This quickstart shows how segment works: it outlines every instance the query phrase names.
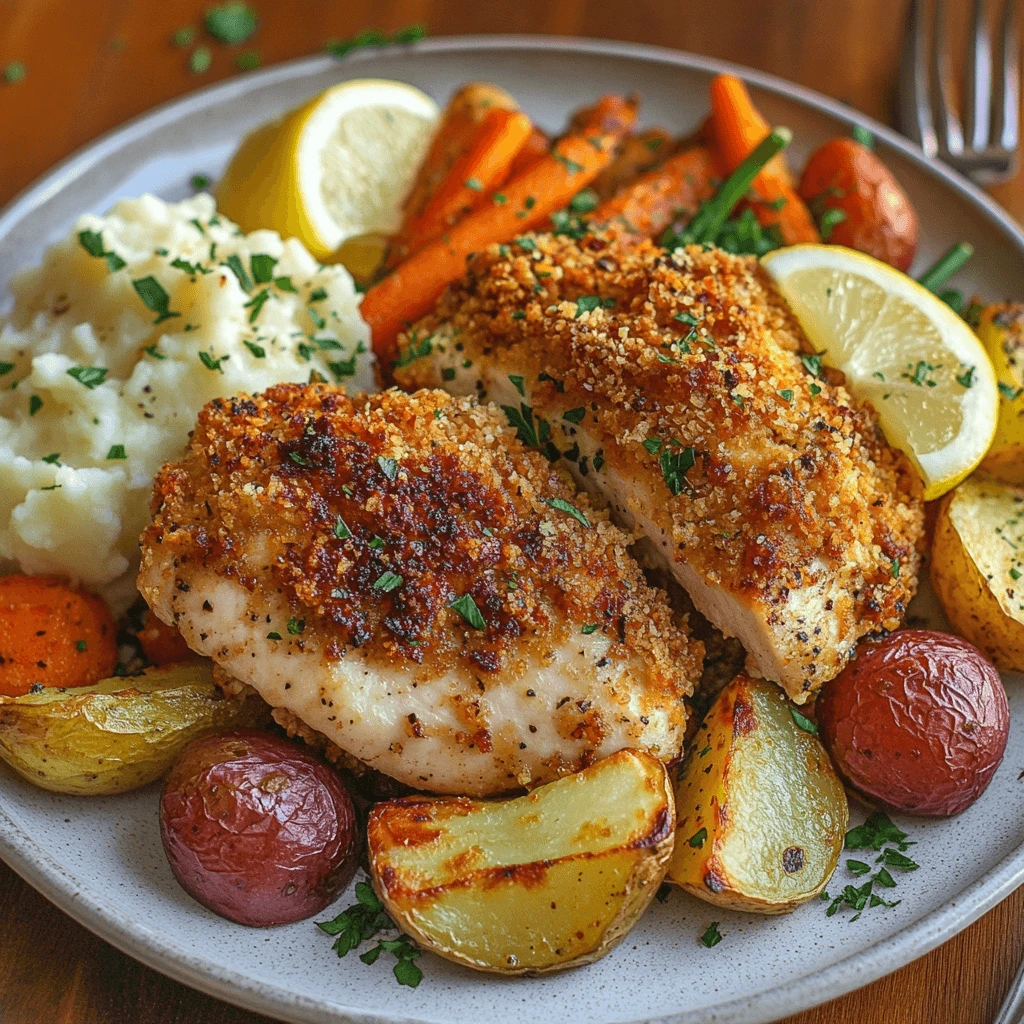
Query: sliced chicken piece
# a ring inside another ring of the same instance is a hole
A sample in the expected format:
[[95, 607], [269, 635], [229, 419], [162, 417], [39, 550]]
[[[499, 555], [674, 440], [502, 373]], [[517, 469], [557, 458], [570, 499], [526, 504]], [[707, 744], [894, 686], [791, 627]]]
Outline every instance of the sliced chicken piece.
[[538, 234], [480, 253], [470, 261], [466, 278], [443, 295], [435, 312], [402, 336], [394, 377], [403, 387], [435, 386], [499, 403], [522, 438], [574, 473], [579, 483], [608, 501], [621, 525], [643, 532], [652, 551], [690, 594], [696, 607], [725, 634], [743, 641], [751, 670], [780, 683], [798, 703], [842, 669], [862, 634], [898, 626], [917, 585], [922, 521], [921, 485], [906, 458], [885, 442], [872, 409], [822, 378], [799, 325], [756, 260], [695, 248], [671, 254], [649, 243], [629, 247], [592, 235], [580, 240]]
[[350, 398], [331, 385], [281, 385], [257, 397], [214, 401], [203, 410], [183, 460], [165, 467], [155, 482], [153, 522], [144, 535], [139, 587], [157, 616], [178, 628], [190, 646], [361, 761], [411, 786], [446, 793], [485, 795], [550, 779], [625, 747], [642, 748], [669, 762], [680, 753], [685, 725], [684, 699], [699, 675], [702, 649], [674, 625], [664, 594], [649, 587], [625, 548], [629, 539], [571, 487], [566, 476], [517, 442], [500, 412], [438, 391]]

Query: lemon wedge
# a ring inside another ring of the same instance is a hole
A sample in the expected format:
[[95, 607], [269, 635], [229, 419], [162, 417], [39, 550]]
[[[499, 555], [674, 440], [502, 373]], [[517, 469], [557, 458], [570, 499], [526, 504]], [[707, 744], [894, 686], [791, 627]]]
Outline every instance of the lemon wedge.
[[271, 228], [286, 237], [298, 237], [318, 260], [325, 261], [348, 239], [365, 235], [391, 235], [400, 227], [402, 204], [430, 143], [438, 115], [437, 104], [423, 92], [401, 82], [361, 78], [331, 87], [301, 106], [248, 135], [234, 155], [216, 190], [218, 207], [247, 233], [259, 228]]
[[806, 244], [775, 250], [761, 258], [826, 364], [842, 370], [851, 393], [875, 406], [888, 442], [904, 451], [915, 464], [925, 484], [925, 500], [934, 500], [964, 479], [982, 461], [995, 435], [999, 406], [994, 370], [984, 348], [970, 328], [938, 297], [901, 272], [865, 254], [835, 245]]

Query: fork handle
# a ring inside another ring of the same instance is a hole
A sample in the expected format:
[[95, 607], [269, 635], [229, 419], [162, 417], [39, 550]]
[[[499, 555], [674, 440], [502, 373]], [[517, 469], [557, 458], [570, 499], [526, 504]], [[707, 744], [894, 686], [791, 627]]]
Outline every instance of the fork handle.
[[995, 1019], [992, 1024], [1024, 1024], [1024, 959], [1022, 959], [1006, 997]]

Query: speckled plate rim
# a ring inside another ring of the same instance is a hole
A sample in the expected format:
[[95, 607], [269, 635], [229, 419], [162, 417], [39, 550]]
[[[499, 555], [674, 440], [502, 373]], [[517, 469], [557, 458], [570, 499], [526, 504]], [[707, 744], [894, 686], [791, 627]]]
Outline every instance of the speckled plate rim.
[[[70, 876], [61, 864], [14, 821], [0, 802], [0, 855], [17, 873], [78, 922], [130, 956], [179, 981], [244, 1008], [303, 1024], [423, 1024], [413, 1018], [351, 1010], [333, 1001], [303, 997], [281, 986], [260, 982], [199, 957], [140, 922], [120, 918]], [[952, 937], [1024, 884], [1024, 847], [1019, 848], [945, 904], [874, 946], [778, 987], [718, 1004], [627, 1024], [763, 1024], [828, 1001], [892, 972]], [[863, 124], [903, 156], [967, 200], [995, 228], [1024, 253], [1024, 231], [985, 193], [940, 163], [926, 159], [919, 149], [889, 128], [836, 101], [772, 75], [711, 58], [655, 46], [602, 40], [511, 35], [432, 38], [407, 47], [412, 52], [551, 51], [626, 58], [713, 73], [733, 73], [765, 90], [822, 112], [847, 125]], [[17, 196], [0, 215], [0, 237], [42, 203], [126, 145], [153, 130], [243, 95], [252, 89], [315, 75], [336, 63], [332, 58], [314, 57], [289, 62], [220, 83], [155, 108], [79, 150]], [[373, 49], [351, 53], [344, 61], [355, 65], [377, 53]]]

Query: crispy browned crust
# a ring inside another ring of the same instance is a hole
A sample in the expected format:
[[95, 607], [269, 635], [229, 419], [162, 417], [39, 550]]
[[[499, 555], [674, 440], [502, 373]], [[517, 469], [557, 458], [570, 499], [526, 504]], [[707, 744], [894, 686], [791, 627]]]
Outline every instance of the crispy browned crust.
[[[803, 674], [789, 692], [804, 693], [839, 672], [860, 635], [899, 626], [917, 584], [923, 515], [921, 483], [904, 455], [886, 444], [872, 409], [839, 386], [810, 375], [799, 356], [810, 349], [798, 323], [757, 260], [696, 248], [670, 253], [649, 243], [629, 247], [592, 235], [580, 241], [535, 234], [520, 244], [490, 248], [471, 259], [465, 280], [446, 291], [435, 312], [416, 325], [414, 336], [451, 338], [462, 365], [474, 367], [478, 397], [486, 397], [487, 361], [516, 366], [536, 412], [559, 421], [562, 409], [585, 408], [581, 427], [602, 446], [601, 455], [619, 474], [662, 493], [676, 559], [695, 569], [706, 582], [770, 609], [785, 635], [786, 656]], [[825, 652], [815, 640], [815, 622], [791, 612], [802, 589], [825, 581], [831, 595], [817, 611], [837, 618], [839, 643]], [[662, 479], [657, 455], [643, 446], [658, 441], [675, 453], [692, 446], [697, 456], [682, 493], [674, 497]], [[396, 380], [408, 388], [438, 381], [438, 359], [420, 357], [395, 370]], [[574, 300], [597, 295], [605, 304], [586, 312]], [[403, 335], [398, 346], [406, 353], [410, 339]], [[580, 476], [597, 469], [578, 463]]]
[[[153, 522], [142, 537], [143, 576], [151, 564], [172, 559], [182, 582], [196, 563], [253, 591], [274, 588], [285, 594], [303, 638], [333, 661], [356, 645], [385, 665], [405, 665], [431, 675], [451, 667], [492, 676], [530, 653], [537, 655], [592, 622], [612, 641], [610, 657], [641, 656], [648, 668], [651, 700], [680, 702], [699, 675], [702, 647], [674, 625], [664, 595], [648, 586], [626, 549], [629, 540], [541, 457], [521, 446], [495, 411], [436, 391], [409, 396], [397, 391], [353, 398], [330, 385], [280, 385], [259, 396], [217, 400], [203, 408], [184, 459], [164, 467], [154, 483]], [[486, 620], [485, 630], [472, 629], [451, 605], [457, 597], [470, 594]], [[401, 586], [389, 591], [378, 585], [386, 572], [402, 576]], [[591, 525], [549, 503], [569, 502]], [[255, 542], [262, 546], [256, 564], [250, 548]]]

